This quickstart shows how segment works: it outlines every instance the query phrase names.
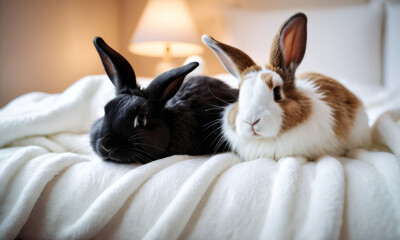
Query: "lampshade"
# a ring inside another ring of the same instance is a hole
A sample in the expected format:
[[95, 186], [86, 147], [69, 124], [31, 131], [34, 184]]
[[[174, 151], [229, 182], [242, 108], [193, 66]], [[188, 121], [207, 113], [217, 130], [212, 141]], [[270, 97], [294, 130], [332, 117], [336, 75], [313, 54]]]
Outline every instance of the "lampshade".
[[165, 55], [167, 50], [172, 57], [182, 57], [201, 53], [202, 49], [199, 44], [199, 37], [187, 6], [184, 0], [149, 0], [139, 21], [138, 26], [133, 36], [129, 46], [130, 51], [136, 54], [157, 57]]

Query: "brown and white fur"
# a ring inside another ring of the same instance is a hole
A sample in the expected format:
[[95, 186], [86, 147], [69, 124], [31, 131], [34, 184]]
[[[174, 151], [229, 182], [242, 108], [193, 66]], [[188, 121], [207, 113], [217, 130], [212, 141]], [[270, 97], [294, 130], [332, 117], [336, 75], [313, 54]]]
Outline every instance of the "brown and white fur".
[[237, 102], [227, 106], [224, 112], [223, 121], [223, 133], [233, 149], [244, 161], [265, 157], [277, 159], [288, 156], [300, 156], [310, 159], [315, 159], [323, 155], [343, 155], [350, 149], [362, 147], [367, 147], [370, 143], [370, 135], [367, 116], [360, 100], [351, 92], [334, 79], [315, 73], [304, 74], [296, 77], [295, 72], [305, 54], [307, 34], [307, 17], [302, 13], [297, 13], [288, 19], [281, 27], [275, 37], [270, 52], [270, 63], [265, 66], [258, 65], [246, 54], [238, 49], [220, 42], [207, 35], [202, 36], [203, 42], [214, 52], [227, 71], [236, 77], [239, 81], [239, 98]]

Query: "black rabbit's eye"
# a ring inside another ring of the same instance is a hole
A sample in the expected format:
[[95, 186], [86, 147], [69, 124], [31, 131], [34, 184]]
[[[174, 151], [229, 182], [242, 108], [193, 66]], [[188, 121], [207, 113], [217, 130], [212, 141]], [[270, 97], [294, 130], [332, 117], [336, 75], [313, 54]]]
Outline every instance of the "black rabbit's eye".
[[147, 120], [145, 115], [141, 114], [139, 115], [137, 115], [134, 121], [134, 126], [135, 128], [139, 126], [146, 126], [147, 124]]
[[282, 100], [281, 99], [280, 87], [278, 87], [280, 86], [276, 87], [273, 89], [274, 99], [276, 101]]

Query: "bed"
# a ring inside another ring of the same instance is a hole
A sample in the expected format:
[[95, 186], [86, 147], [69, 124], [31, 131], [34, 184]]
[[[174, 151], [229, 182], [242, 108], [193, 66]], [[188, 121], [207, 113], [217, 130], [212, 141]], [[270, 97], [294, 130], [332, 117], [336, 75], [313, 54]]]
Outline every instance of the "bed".
[[[0, 110], [0, 239], [400, 239], [400, 103], [398, 70], [387, 62], [378, 69], [366, 69], [362, 62], [360, 68], [366, 82], [355, 81], [351, 79], [362, 79], [354, 68], [349, 72], [344, 71], [334, 72], [334, 66], [329, 65], [322, 68], [325, 73], [332, 73], [362, 99], [367, 109], [370, 121], [373, 146], [368, 149], [353, 149], [345, 156], [324, 156], [312, 162], [298, 157], [289, 157], [274, 161], [266, 158], [243, 162], [233, 152], [203, 156], [175, 155], [143, 165], [135, 164], [123, 165], [103, 161], [92, 152], [87, 135], [92, 123], [103, 114], [103, 105], [114, 96], [114, 89], [106, 75], [87, 76], [79, 80], [61, 94], [30, 93], [17, 98]], [[373, 5], [359, 6], [359, 15], [376, 19], [385, 14], [385, 28], [397, 26], [391, 21], [397, 21], [399, 14], [389, 13], [400, 9], [399, 4]], [[384, 38], [385, 47], [375, 46], [379, 51], [378, 59], [389, 59], [395, 63], [398, 56], [387, 50], [390, 44], [398, 43], [399, 34]], [[241, 46], [251, 54], [252, 50], [245, 48], [254, 44], [237, 35], [243, 30], [237, 24], [235, 29], [230, 29], [232, 44]], [[257, 15], [253, 12], [247, 12], [249, 18], [270, 18], [270, 14]], [[325, 10], [310, 10], [310, 16], [326, 16]], [[224, 73], [217, 77], [235, 86], [235, 82]], [[287, 15], [284, 10], [273, 16], [284, 19]], [[236, 10], [229, 9], [230, 14], [238, 14]], [[367, 40], [364, 47], [371, 49]], [[148, 79], [139, 79], [145, 84]], [[312, 64], [306, 62], [305, 69]], [[319, 49], [309, 50], [319, 53]], [[365, 20], [369, 27], [374, 28]]]

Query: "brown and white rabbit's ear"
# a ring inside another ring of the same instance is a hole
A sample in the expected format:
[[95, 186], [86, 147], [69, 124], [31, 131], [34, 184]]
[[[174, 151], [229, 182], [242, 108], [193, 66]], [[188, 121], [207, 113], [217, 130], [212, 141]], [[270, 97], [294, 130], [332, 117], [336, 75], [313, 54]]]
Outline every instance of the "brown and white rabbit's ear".
[[116, 88], [118, 94], [125, 93], [132, 93], [132, 90], [137, 87], [136, 78], [134, 71], [128, 61], [121, 55], [106, 44], [103, 39], [99, 37], [95, 37], [93, 41], [96, 48], [99, 54], [106, 72], [108, 76]]
[[149, 95], [151, 99], [161, 101], [161, 103], [165, 103], [177, 93], [183, 82], [186, 75], [193, 71], [196, 67], [200, 66], [198, 62], [191, 62], [181, 67], [170, 70], [163, 73], [157, 76], [148, 86], [145, 91]]
[[203, 35], [202, 40], [215, 54], [218, 58], [226, 70], [238, 79], [240, 80], [242, 72], [248, 68], [256, 65], [254, 61], [244, 52], [236, 48], [220, 42], [208, 35]]
[[305, 14], [301, 13], [297, 13], [291, 17], [283, 24], [278, 32], [275, 36], [271, 46], [270, 55], [270, 64], [274, 67], [285, 71], [291, 73], [289, 74], [294, 74], [298, 66], [301, 62], [304, 56], [306, 48], [307, 36], [307, 18]]

